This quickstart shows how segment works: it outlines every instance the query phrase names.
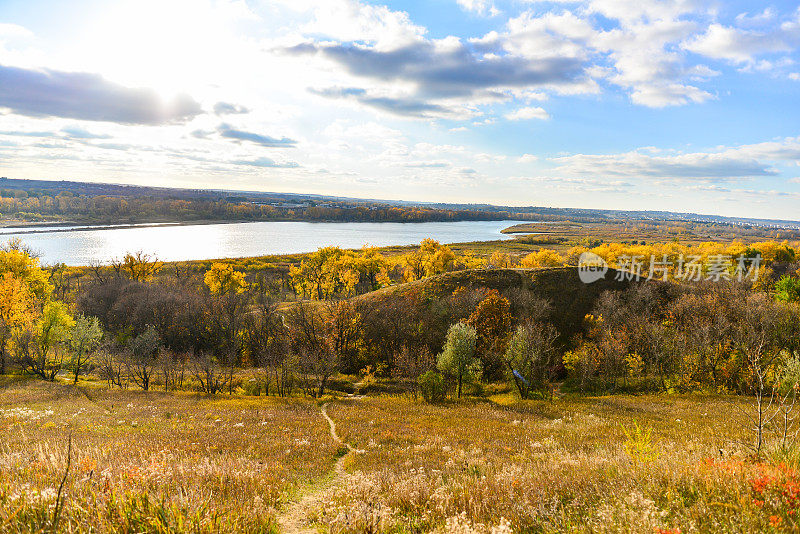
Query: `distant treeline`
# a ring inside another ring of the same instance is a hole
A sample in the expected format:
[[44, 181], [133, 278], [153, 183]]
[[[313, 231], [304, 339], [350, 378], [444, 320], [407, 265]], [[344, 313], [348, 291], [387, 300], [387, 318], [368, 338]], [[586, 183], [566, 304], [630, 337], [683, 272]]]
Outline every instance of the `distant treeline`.
[[258, 221], [281, 220], [359, 222], [423, 222], [479, 220], [501, 220], [517, 216], [507, 212], [490, 212], [475, 210], [450, 210], [415, 207], [403, 207], [372, 204], [352, 204], [340, 203], [325, 205], [272, 205], [265, 203], [222, 199], [218, 200], [193, 200], [156, 198], [152, 197], [78, 196], [68, 193], [51, 196], [41, 194], [34, 196], [18, 190], [0, 190], [0, 215], [28, 221], [43, 221], [67, 218], [78, 221], [102, 222], [107, 221], [123, 221], [140, 222], [154, 220], [187, 221], [206, 220], [239, 220]]

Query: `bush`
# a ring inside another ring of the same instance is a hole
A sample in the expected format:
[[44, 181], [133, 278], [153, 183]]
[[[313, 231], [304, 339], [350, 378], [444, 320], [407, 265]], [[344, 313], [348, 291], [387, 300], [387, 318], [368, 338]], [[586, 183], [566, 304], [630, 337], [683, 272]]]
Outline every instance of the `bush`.
[[418, 380], [421, 394], [426, 403], [437, 403], [445, 400], [447, 391], [445, 380], [441, 374], [434, 371], [428, 371], [421, 376]]

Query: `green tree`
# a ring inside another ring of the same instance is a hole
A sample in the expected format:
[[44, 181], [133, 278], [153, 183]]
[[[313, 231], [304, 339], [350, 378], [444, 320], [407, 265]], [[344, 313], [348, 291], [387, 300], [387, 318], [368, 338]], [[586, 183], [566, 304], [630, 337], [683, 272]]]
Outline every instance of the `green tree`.
[[15, 335], [14, 346], [18, 359], [23, 368], [29, 373], [50, 381], [54, 381], [56, 376], [63, 366], [64, 346], [68, 341], [70, 332], [75, 323], [73, 318], [68, 313], [65, 305], [58, 301], [49, 301], [44, 307], [40, 316], [33, 326], [22, 329]]
[[464, 323], [456, 323], [449, 328], [446, 342], [443, 351], [438, 357], [437, 364], [440, 370], [455, 377], [457, 381], [457, 397], [461, 398], [463, 382], [475, 379], [480, 375], [480, 362], [475, 358], [476, 342], [477, 335], [474, 328]]
[[783, 276], [775, 285], [776, 299], [787, 302], [800, 302], [800, 279], [789, 276]]
[[74, 379], [73, 383], [77, 383], [79, 375], [84, 367], [88, 364], [92, 353], [98, 346], [102, 337], [103, 333], [98, 320], [96, 317], [86, 317], [82, 315], [78, 315], [71, 330], [69, 340], [69, 344], [72, 355], [72, 360], [70, 366], [73, 372]]
[[558, 334], [555, 328], [549, 324], [533, 322], [519, 326], [509, 340], [505, 356], [509, 377], [516, 385], [521, 398], [526, 399], [531, 398], [533, 392], [537, 390], [543, 390], [548, 387], [553, 369], [557, 361], [557, 353], [555, 344]]

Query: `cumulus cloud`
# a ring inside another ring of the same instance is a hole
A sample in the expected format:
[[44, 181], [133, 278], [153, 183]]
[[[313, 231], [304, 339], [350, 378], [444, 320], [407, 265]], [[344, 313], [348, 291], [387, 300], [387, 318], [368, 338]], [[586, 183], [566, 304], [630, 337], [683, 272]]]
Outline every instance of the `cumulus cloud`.
[[687, 50], [715, 59], [725, 60], [735, 64], [752, 63], [758, 55], [793, 51], [800, 45], [800, 14], [797, 19], [785, 22], [779, 26], [764, 30], [751, 30], [727, 26], [717, 23], [711, 24], [704, 33], [689, 40], [684, 45]]
[[547, 119], [550, 117], [546, 110], [540, 107], [523, 107], [505, 115], [506, 119], [514, 121], [538, 119], [540, 120]]
[[430, 98], [474, 97], [489, 96], [495, 90], [502, 88], [539, 87], [549, 85], [569, 85], [581, 81], [583, 70], [581, 61], [568, 57], [544, 57], [534, 60], [512, 55], [494, 56], [490, 55], [478, 56], [464, 43], [457, 39], [445, 42], [422, 41], [387, 51], [351, 43], [324, 44], [306, 43], [287, 49], [286, 52], [297, 55], [317, 54], [342, 66], [351, 74], [386, 82], [391, 81], [408, 82], [415, 85], [420, 96]]
[[202, 113], [201, 105], [187, 95], [181, 95], [166, 103], [152, 89], [130, 88], [111, 82], [96, 74], [57, 71], [53, 70], [34, 70], [0, 65], [0, 107], [8, 108], [14, 114], [35, 117], [58, 117], [94, 121], [104, 121], [126, 124], [155, 125], [185, 122]]
[[217, 128], [217, 132], [224, 138], [231, 139], [237, 142], [247, 141], [265, 147], [276, 148], [296, 147], [297, 141], [286, 137], [278, 138], [237, 129], [226, 123], [222, 123]]
[[457, 0], [458, 5], [462, 7], [464, 10], [481, 15], [498, 16], [500, 12], [491, 0]]
[[250, 112], [250, 110], [243, 106], [225, 102], [217, 102], [214, 106], [213, 110], [215, 114], [219, 116], [223, 115], [240, 114], [246, 114]]
[[[348, 5], [354, 17], [362, 21], [366, 9], [376, 18], [376, 27], [385, 27], [387, 19], [404, 28], [403, 38], [381, 39], [371, 30], [356, 38], [346, 31], [331, 39], [314, 37], [304, 43], [282, 50], [290, 54], [316, 56], [339, 65], [350, 75], [369, 79], [373, 86], [364, 93], [347, 95], [367, 106], [391, 109], [401, 103], [372, 101], [375, 86], [413, 88], [402, 100], [452, 108], [453, 101], [480, 107], [499, 99], [519, 99], [523, 93], [575, 95], [602, 92], [602, 84], [620, 87], [635, 104], [655, 108], [700, 103], [716, 98], [715, 92], [702, 86], [709, 78], [720, 74], [687, 53], [693, 51], [711, 57], [743, 58], [799, 44], [793, 36], [799, 24], [792, 20], [775, 27], [775, 10], [740, 16], [737, 23], [757, 29], [740, 30], [719, 40], [713, 33], [725, 27], [708, 23], [718, 15], [705, 0], [599, 0], [551, 1], [526, 0], [540, 5], [509, 19], [503, 28], [472, 38], [453, 37], [430, 39], [409, 22], [406, 13], [371, 10], [354, 0], [335, 0]], [[483, 14], [492, 7], [491, 0], [456, 0], [466, 10]], [[419, 115], [436, 115], [429, 110], [415, 110]]]

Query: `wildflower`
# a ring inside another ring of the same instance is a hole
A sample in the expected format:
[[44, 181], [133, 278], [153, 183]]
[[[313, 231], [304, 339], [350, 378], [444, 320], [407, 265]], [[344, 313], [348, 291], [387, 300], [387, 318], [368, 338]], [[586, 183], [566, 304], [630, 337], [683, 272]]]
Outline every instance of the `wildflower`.
[[770, 517], [769, 522], [770, 526], [774, 528], [778, 527], [782, 522], [782, 518], [778, 516], [774, 515]]

